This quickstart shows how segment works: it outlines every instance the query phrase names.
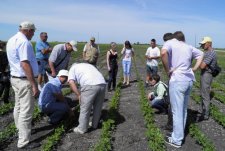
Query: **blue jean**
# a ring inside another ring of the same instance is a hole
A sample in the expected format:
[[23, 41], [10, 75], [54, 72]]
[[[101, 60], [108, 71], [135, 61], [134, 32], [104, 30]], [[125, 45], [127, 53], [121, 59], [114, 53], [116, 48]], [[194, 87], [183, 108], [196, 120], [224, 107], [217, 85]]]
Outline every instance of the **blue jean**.
[[123, 69], [124, 75], [129, 76], [130, 74], [131, 65], [131, 61], [127, 61], [123, 60], [122, 62], [123, 66]]
[[165, 104], [164, 99], [154, 99], [151, 101], [152, 107], [152, 108], [156, 108], [157, 109], [161, 112], [162, 112], [166, 111], [165, 106]]
[[170, 101], [172, 110], [173, 120], [173, 126], [172, 139], [175, 144], [180, 145], [182, 144], [182, 141], [184, 137], [184, 132], [186, 124], [187, 114], [187, 109], [189, 98], [193, 83], [193, 81], [174, 81], [169, 83], [169, 89]]
[[54, 124], [59, 122], [59, 121], [63, 119], [63, 118], [69, 111], [69, 107], [67, 103], [68, 102], [61, 102], [57, 101], [59, 102], [53, 102], [49, 103], [44, 106], [40, 107], [42, 112], [47, 114], [48, 115], [50, 119], [50, 123]]

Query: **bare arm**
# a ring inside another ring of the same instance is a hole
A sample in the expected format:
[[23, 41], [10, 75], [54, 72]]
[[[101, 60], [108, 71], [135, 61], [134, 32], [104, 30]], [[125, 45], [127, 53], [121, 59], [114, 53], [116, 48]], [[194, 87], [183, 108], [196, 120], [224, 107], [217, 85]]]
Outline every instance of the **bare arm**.
[[204, 62], [201, 62], [200, 67], [200, 69], [205, 69], [207, 66], [208, 65]]
[[40, 51], [44, 54], [47, 54], [51, 52], [52, 50], [52, 48], [51, 47], [47, 48]]
[[29, 82], [30, 82], [32, 86], [33, 96], [36, 97], [38, 96], [39, 92], [37, 86], [37, 82], [36, 84], [35, 80], [32, 68], [29, 61], [27, 60], [23, 61], [21, 61], [21, 65]]
[[75, 81], [71, 80], [69, 80], [69, 83], [70, 87], [75, 94], [76, 94], [80, 101], [80, 92], [79, 92], [75, 83]]
[[109, 62], [109, 58], [110, 52], [108, 50], [107, 53], [106, 58], [108, 70], [110, 70]]
[[54, 63], [49, 60], [49, 67], [50, 67], [52, 72], [52, 76], [55, 77], [56, 75], [56, 71], [54, 65]]
[[169, 77], [170, 74], [169, 71], [168, 58], [168, 54], [166, 49], [162, 49], [161, 53], [162, 61], [163, 65], [165, 70]]
[[[203, 62], [202, 63], [203, 59], [203, 54], [202, 56], [198, 58], [193, 68], [191, 69], [194, 71], [196, 71], [200, 66], [200, 69], [202, 64], [203, 64], [207, 65]], [[205, 67], [204, 66], [204, 68], [205, 68]]]

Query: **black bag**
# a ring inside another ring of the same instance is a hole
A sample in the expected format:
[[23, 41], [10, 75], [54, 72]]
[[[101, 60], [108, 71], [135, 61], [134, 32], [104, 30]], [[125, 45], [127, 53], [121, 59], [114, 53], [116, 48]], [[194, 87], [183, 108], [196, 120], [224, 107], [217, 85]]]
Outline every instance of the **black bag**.
[[215, 68], [210, 68], [212, 71], [212, 76], [215, 77], [221, 72], [221, 67], [219, 67], [216, 63]]

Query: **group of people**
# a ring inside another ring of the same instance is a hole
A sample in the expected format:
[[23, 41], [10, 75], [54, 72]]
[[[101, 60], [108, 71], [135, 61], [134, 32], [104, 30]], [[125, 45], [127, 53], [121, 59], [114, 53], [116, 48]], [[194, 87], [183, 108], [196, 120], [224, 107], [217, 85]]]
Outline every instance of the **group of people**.
[[[11, 84], [15, 94], [14, 120], [18, 131], [18, 140], [17, 147], [30, 149], [41, 145], [37, 143], [30, 143], [32, 114], [34, 109], [35, 101], [38, 97], [38, 105], [41, 111], [50, 117], [48, 121], [51, 124], [57, 124], [67, 115], [74, 117], [73, 112], [62, 92], [62, 85], [68, 82], [71, 89], [75, 94], [80, 105], [79, 125], [72, 130], [76, 133], [83, 134], [87, 132], [89, 127], [97, 129], [105, 96], [105, 91], [107, 87], [109, 92], [115, 90], [116, 86], [116, 80], [118, 69], [118, 57], [117, 44], [112, 42], [106, 56], [107, 66], [109, 74], [108, 87], [104, 78], [97, 68], [97, 62], [100, 51], [99, 47], [95, 42], [95, 38], [91, 37], [90, 42], [84, 45], [83, 54], [83, 63], [73, 63], [68, 70], [72, 51], [77, 51], [77, 42], [73, 40], [62, 44], [58, 44], [52, 48], [47, 41], [49, 35], [45, 32], [40, 32], [40, 41], [37, 42], [35, 47], [36, 51], [36, 56], [30, 41], [34, 35], [36, 28], [32, 22], [26, 21], [19, 24], [19, 32], [13, 36], [8, 40], [6, 48], [7, 56], [2, 55], [2, 51], [0, 51], [1, 60], [1, 66], [5, 65], [0, 74], [8, 72], [7, 65], [9, 62], [10, 70], [10, 82], [8, 79], [7, 84], [0, 81], [0, 92], [9, 90]], [[168, 118], [168, 126], [170, 126], [172, 131], [171, 136], [166, 137], [166, 142], [176, 147], [181, 147], [183, 138], [187, 115], [187, 106], [192, 86], [195, 80], [194, 73], [200, 66], [201, 70], [201, 94], [203, 99], [202, 104], [202, 114], [199, 119], [207, 120], [209, 116], [209, 106], [210, 100], [209, 93], [212, 80], [212, 72], [217, 63], [216, 53], [212, 48], [212, 41], [210, 37], [205, 37], [201, 43], [201, 47], [206, 51], [205, 55], [199, 50], [185, 43], [185, 38], [183, 33], [179, 31], [173, 34], [169, 33], [165, 34], [163, 38], [165, 42], [161, 50], [157, 47], [155, 39], [152, 39], [149, 47], [146, 52], [146, 68], [147, 74], [145, 83], [146, 87], [150, 84], [155, 90], [147, 96], [151, 102], [151, 106], [161, 112], [169, 113]], [[134, 49], [129, 41], [125, 41], [124, 46], [121, 52], [122, 56], [123, 78], [124, 76], [123, 85], [130, 85], [130, 75], [132, 60], [134, 53]], [[160, 80], [160, 76], [157, 74], [158, 70], [158, 59], [162, 58], [162, 63], [169, 78], [169, 82], [168, 86]], [[193, 59], [197, 60], [193, 68], [190, 67]], [[5, 104], [8, 102], [8, 95], [4, 95]], [[89, 122], [91, 111], [93, 111], [93, 117], [91, 122]], [[0, 43], [1, 49], [4, 45]]]
[[[172, 131], [170, 135], [165, 137], [165, 142], [177, 148], [180, 148], [183, 142], [184, 136], [184, 132], [186, 124], [187, 116], [187, 110], [189, 98], [193, 84], [195, 80], [194, 72], [199, 68], [201, 69], [200, 91], [202, 99], [200, 115], [199, 114], [196, 121], [208, 120], [210, 112], [209, 108], [210, 104], [210, 95], [211, 85], [213, 78], [214, 73], [217, 65], [217, 57], [215, 52], [212, 47], [212, 39], [209, 37], [204, 37], [202, 41], [199, 43], [201, 48], [205, 51], [204, 53], [200, 50], [186, 43], [185, 42], [185, 35], [180, 31], [173, 33], [166, 33], [163, 38], [165, 43], [164, 43], [160, 53], [159, 50], [155, 45], [155, 41], [153, 38], [151, 41], [151, 47], [147, 49], [146, 56], [147, 61], [146, 65], [147, 69], [146, 86], [150, 85], [154, 86], [154, 92], [148, 93], [148, 98], [151, 102], [151, 106], [159, 112], [164, 112], [168, 113], [168, 121], [165, 129]], [[160, 80], [160, 77], [157, 73], [158, 69], [157, 65], [158, 65], [157, 59], [161, 58], [165, 71], [169, 79], [168, 86]], [[195, 65], [192, 68], [192, 60], [195, 59], [196, 61]]]

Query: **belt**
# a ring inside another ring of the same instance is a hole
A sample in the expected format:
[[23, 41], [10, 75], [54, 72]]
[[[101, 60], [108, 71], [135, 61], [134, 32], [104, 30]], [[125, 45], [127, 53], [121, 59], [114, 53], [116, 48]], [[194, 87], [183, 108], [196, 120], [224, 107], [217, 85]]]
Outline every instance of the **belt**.
[[22, 77], [12, 76], [10, 77], [15, 78], [26, 79], [28, 77]]

